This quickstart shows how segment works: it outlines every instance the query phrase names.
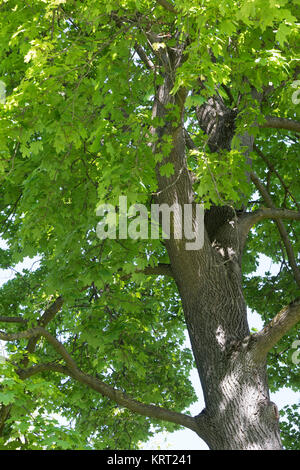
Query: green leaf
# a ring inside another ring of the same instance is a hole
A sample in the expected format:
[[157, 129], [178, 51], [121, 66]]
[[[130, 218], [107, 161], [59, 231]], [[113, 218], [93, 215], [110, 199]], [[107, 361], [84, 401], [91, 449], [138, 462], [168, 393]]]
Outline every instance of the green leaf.
[[288, 37], [291, 33], [291, 27], [284, 23], [281, 23], [276, 34], [276, 38], [279, 42], [281, 46], [284, 46], [284, 44], [287, 40]]
[[5, 406], [9, 404], [14, 402], [15, 400], [15, 394], [13, 391], [9, 391], [3, 392], [0, 391], [0, 403], [1, 403]]
[[161, 176], [164, 176], [169, 177], [174, 174], [174, 165], [172, 163], [168, 162], [160, 167], [160, 172]]

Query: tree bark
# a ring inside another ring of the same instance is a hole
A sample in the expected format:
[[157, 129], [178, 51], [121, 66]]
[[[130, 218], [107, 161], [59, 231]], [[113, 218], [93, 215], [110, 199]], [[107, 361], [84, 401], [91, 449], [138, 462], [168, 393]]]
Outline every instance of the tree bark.
[[[214, 209], [207, 215], [204, 247], [197, 251], [186, 251], [185, 240], [178, 240], [173, 237], [166, 241], [171, 267], [181, 298], [196, 365], [204, 393], [205, 409], [196, 419], [199, 424], [199, 436], [205, 440], [210, 449], [232, 449], [239, 450], [262, 449], [281, 449], [278, 421], [278, 412], [276, 406], [270, 401], [265, 359], [259, 362], [255, 360], [252, 337], [250, 336], [245, 302], [242, 290], [241, 257], [242, 253], [238, 221], [234, 210], [227, 207]], [[191, 179], [186, 167], [185, 152], [185, 133], [183, 129], [183, 92], [174, 96], [170, 95], [172, 81], [168, 76], [158, 89], [153, 111], [153, 117], [165, 117], [165, 106], [170, 103], [176, 103], [182, 110], [176, 129], [166, 126], [153, 130], [158, 135], [158, 144], [164, 133], [173, 137], [173, 148], [169, 156], [157, 165], [158, 201], [170, 205], [177, 203], [181, 205], [193, 202], [193, 192]], [[207, 112], [201, 109], [202, 127], [210, 126], [210, 144], [214, 152], [223, 143], [223, 148], [227, 148], [233, 135], [232, 129], [223, 130], [220, 122], [229, 123], [223, 116], [233, 116], [222, 112], [221, 119], [212, 110], [212, 100], [209, 100]], [[159, 167], [169, 161], [174, 165], [175, 173], [169, 178], [160, 175]], [[173, 221], [175, 231], [178, 221], [175, 214]], [[210, 117], [219, 121], [213, 126]], [[221, 105], [217, 99], [217, 109]]]
[[[173, 256], [173, 250], [169, 249], [169, 253], [172, 267], [180, 293], [195, 360], [203, 390], [205, 402], [205, 411], [198, 417], [206, 422], [206, 429], [205, 441], [211, 449], [281, 449], [278, 421], [278, 413], [275, 405], [270, 402], [265, 361], [257, 363], [254, 356], [247, 321], [246, 308], [241, 283], [240, 266], [237, 261], [221, 262], [214, 255], [210, 258], [194, 254], [185, 253], [186, 258], [191, 258], [184, 265], [177, 256]], [[203, 426], [201, 422], [201, 435], [203, 438]]]
[[278, 413], [275, 405], [270, 402], [265, 362], [257, 363], [254, 357], [246, 317], [246, 308], [238, 280], [229, 275], [225, 275], [223, 279], [211, 270], [211, 274], [205, 283], [200, 283], [198, 292], [187, 292], [182, 299], [187, 323], [195, 359], [203, 390], [205, 402], [205, 410], [200, 414], [199, 419], [205, 418], [206, 424], [206, 433], [205, 440], [210, 449], [230, 449], [239, 450], [262, 449], [281, 449], [281, 445], [278, 425]]

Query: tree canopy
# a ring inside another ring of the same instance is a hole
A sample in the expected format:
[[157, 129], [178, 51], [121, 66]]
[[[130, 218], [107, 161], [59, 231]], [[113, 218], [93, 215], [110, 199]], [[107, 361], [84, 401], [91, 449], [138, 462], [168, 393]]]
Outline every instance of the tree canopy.
[[[243, 291], [248, 308], [258, 311], [266, 325], [283, 309], [298, 309], [300, 273], [297, 263], [299, 248], [299, 137], [300, 133], [299, 50], [300, 5], [294, 0], [181, 0], [129, 0], [119, 1], [87, 0], [1, 0], [0, 5], [0, 80], [5, 85], [0, 104], [0, 233], [9, 248], [0, 250], [0, 268], [6, 269], [29, 257], [39, 257], [38, 269], [26, 270], [0, 287], [0, 339], [5, 340], [9, 359], [1, 364], [0, 415], [0, 444], [2, 449], [134, 449], [160, 429], [175, 430], [181, 425], [194, 429], [194, 420], [184, 411], [197, 399], [188, 377], [195, 360], [190, 350], [184, 347], [186, 326], [180, 294], [171, 272], [169, 254], [163, 239], [99, 239], [95, 230], [99, 221], [96, 210], [101, 203], [118, 204], [120, 195], [127, 195], [128, 205], [143, 204], [149, 208], [161, 191], [160, 177], [166, 186], [176, 185], [183, 172], [169, 157], [174, 145], [174, 132], [183, 113], [186, 167], [192, 178], [195, 201], [203, 204], [207, 214], [219, 207], [229, 207], [243, 219], [244, 247], [242, 266]], [[268, 377], [272, 392], [286, 386], [299, 391], [299, 368], [292, 346], [299, 333], [294, 319], [284, 337], [274, 344], [268, 356]], [[297, 409], [289, 408], [280, 429], [285, 447], [298, 449]], [[254, 275], [261, 253], [278, 265], [278, 274]], [[169, 80], [170, 86], [163, 113], [154, 113], [156, 95]], [[220, 110], [214, 128], [207, 127], [203, 111], [209, 115], [209, 107]], [[53, 416], [58, 413], [71, 424], [63, 427]], [[217, 140], [217, 130], [223, 121], [221, 141]]]

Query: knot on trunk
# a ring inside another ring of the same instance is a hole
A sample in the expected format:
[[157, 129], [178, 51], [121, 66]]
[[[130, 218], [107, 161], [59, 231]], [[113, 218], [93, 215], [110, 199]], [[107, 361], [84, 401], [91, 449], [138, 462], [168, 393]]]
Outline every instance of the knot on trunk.
[[260, 402], [259, 405], [259, 413], [263, 418], [265, 420], [269, 423], [272, 424], [277, 423], [279, 419], [279, 412], [277, 407], [275, 403], [266, 399], [266, 400]]
[[205, 225], [210, 241], [214, 241], [215, 236], [219, 230], [225, 223], [236, 219], [236, 211], [230, 206], [213, 206], [208, 210], [205, 211], [205, 217], [204, 219]]
[[222, 149], [230, 150], [231, 146], [231, 142], [235, 131], [235, 122], [237, 115], [237, 110], [229, 108], [226, 106], [223, 100], [219, 95], [215, 95], [207, 100], [207, 101], [204, 105], [196, 107], [196, 113], [199, 124], [201, 128], [208, 136], [208, 142], [207, 142], [211, 152], [217, 152]]

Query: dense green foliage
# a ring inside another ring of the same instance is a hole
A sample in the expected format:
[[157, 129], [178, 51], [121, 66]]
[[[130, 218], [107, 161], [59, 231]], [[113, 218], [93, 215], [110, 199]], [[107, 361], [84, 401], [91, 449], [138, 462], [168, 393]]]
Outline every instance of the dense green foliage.
[[[149, 130], [152, 125], [163, 126], [163, 122], [152, 122], [154, 89], [162, 82], [166, 65], [160, 63], [158, 49], [175, 47], [186, 40], [185, 59], [176, 72], [174, 92], [185, 87], [189, 93], [186, 103], [185, 124], [198, 150], [191, 150], [188, 162], [196, 176], [195, 191], [205, 205], [226, 203], [239, 207], [247, 196], [249, 212], [261, 206], [262, 198], [246, 177], [247, 165], [236, 137], [231, 151], [212, 153], [207, 148], [205, 135], [199, 128], [194, 110], [218, 90], [228, 106], [238, 110], [236, 136], [247, 130], [254, 135], [257, 148], [272, 162], [272, 168], [257, 152], [251, 155], [254, 169], [266, 186], [276, 207], [297, 210], [300, 191], [297, 137], [290, 131], [263, 127], [267, 115], [300, 120], [300, 107], [291, 100], [299, 67], [299, 3], [291, 0], [173, 1], [176, 14], [152, 0], [105, 1], [101, 0], [5, 0], [0, 2], [0, 79], [6, 84], [6, 101], [0, 105], [0, 231], [9, 248], [0, 251], [0, 268], [14, 266], [28, 256], [40, 260], [37, 269], [29, 270], [4, 284], [0, 290], [0, 315], [21, 317], [31, 326], [58, 296], [64, 297], [64, 305], [46, 328], [63, 343], [81, 369], [145, 403], [152, 403], [177, 411], [185, 411], [196, 398], [188, 378], [193, 362], [192, 353], [183, 347], [185, 326], [179, 295], [172, 279], [147, 275], [139, 271], [169, 261], [162, 240], [98, 240], [96, 208], [103, 201], [116, 205], [120, 195], [127, 195], [129, 205], [138, 202], [149, 206], [157, 189], [155, 166], [170, 150], [172, 143], [167, 138], [153, 157], [151, 144], [155, 138]], [[25, 359], [28, 367], [44, 363], [64, 364], [62, 360], [43, 337], [32, 354], [26, 354], [27, 339], [6, 343], [9, 360], [1, 365], [0, 402], [5, 406], [12, 405], [0, 442], [0, 448], [45, 449], [74, 449], [135, 448], [159, 429], [173, 430], [177, 426], [132, 413], [83, 384], [49, 370], [23, 381], [16, 372]], [[280, 235], [273, 221], [263, 221], [251, 231], [243, 261], [245, 294], [248, 306], [260, 313], [265, 323], [298, 295]], [[299, 390], [299, 365], [293, 363], [291, 345], [297, 336], [296, 327], [269, 354], [269, 379], [272, 392], [284, 385]], [[278, 275], [253, 276], [261, 253], [280, 265]], [[282, 427], [285, 446], [296, 449], [299, 438], [290, 411]], [[300, 228], [293, 221], [284, 221], [295, 254], [299, 251]], [[23, 331], [24, 324], [1, 324], [0, 329], [12, 332]], [[138, 52], [137, 45], [143, 48], [154, 67], [147, 67]], [[57, 412], [71, 425], [63, 426], [50, 417]], [[177, 108], [170, 106], [166, 121], [176, 120]], [[253, 87], [264, 96], [260, 102], [252, 99]], [[172, 164], [161, 168], [166, 175], [173, 173]], [[149, 32], [160, 40], [150, 44]]]

